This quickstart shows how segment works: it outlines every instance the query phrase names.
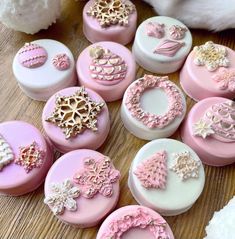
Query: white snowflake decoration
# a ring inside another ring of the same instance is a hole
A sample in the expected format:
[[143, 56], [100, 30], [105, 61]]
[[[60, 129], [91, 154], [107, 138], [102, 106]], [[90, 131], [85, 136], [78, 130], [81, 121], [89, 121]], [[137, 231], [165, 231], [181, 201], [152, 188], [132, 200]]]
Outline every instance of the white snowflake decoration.
[[80, 193], [80, 190], [76, 187], [73, 186], [72, 182], [68, 179], [67, 179], [61, 183], [54, 183], [51, 185], [51, 189], [52, 193], [44, 199], [44, 203], [48, 205], [51, 209], [55, 215], [61, 214], [63, 213], [65, 208], [70, 211], [76, 211], [77, 209], [77, 205], [75, 198], [79, 197]]
[[199, 136], [203, 138], [204, 139], [208, 136], [209, 136], [215, 133], [215, 132], [212, 128], [212, 124], [205, 121], [206, 120], [200, 119], [199, 121], [194, 124], [193, 128], [193, 132], [195, 136]]

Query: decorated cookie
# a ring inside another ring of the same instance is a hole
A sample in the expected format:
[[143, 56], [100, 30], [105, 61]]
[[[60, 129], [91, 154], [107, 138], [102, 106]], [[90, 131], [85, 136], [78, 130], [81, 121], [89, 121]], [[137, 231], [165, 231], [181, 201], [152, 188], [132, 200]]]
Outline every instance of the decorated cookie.
[[130, 51], [125, 47], [117, 43], [111, 42], [99, 42], [88, 47], [81, 53], [78, 59], [77, 64], [77, 72], [80, 84], [85, 86], [95, 91], [102, 96], [104, 100], [108, 102], [117, 100], [121, 99], [126, 89], [129, 85], [135, 78], [136, 74], [136, 66], [135, 61]]
[[127, 206], [120, 208], [112, 213], [112, 214], [108, 216], [101, 226], [98, 232], [96, 239], [108, 239], [112, 238], [119, 239], [164, 239], [174, 239], [172, 231], [167, 223], [159, 214], [152, 210], [146, 207], [134, 205], [130, 205], [132, 206]]
[[183, 124], [181, 128], [181, 137], [183, 141], [195, 150], [203, 162], [203, 163], [214, 166], [224, 166], [235, 162], [235, 102], [225, 98], [217, 97], [211, 97], [203, 100], [199, 102], [192, 108]]
[[137, 80], [128, 87], [125, 93], [121, 108], [121, 116], [124, 126], [135, 136], [146, 140], [150, 140], [158, 138], [170, 137], [177, 129], [185, 116], [186, 110], [186, 103], [182, 92], [175, 84], [168, 80], [168, 76], [162, 77], [146, 75], [144, 77]]
[[177, 20], [169, 17], [161, 16], [156, 16], [158, 17], [153, 17], [146, 20], [138, 27], [135, 38], [134, 44], [132, 50], [136, 60], [139, 65], [145, 69], [151, 72], [164, 74], [171, 73], [177, 71], [181, 67], [189, 52], [191, 48], [192, 44], [192, 38], [191, 34], [189, 30], [184, 24]]
[[45, 101], [51, 96], [58, 91], [64, 88], [76, 85], [77, 79], [75, 68], [75, 64], [73, 56], [70, 50], [63, 44], [54, 40], [44, 39], [42, 40], [38, 40], [25, 44], [18, 52], [15, 57], [13, 63], [13, 71], [16, 79], [20, 87], [24, 92], [28, 96], [33, 99], [41, 101]]
[[42, 121], [45, 132], [53, 144], [59, 151], [64, 153], [70, 151], [81, 148], [96, 149], [102, 145], [108, 135], [110, 127], [110, 122], [108, 109], [103, 99], [96, 93], [88, 88], [80, 87], [70, 87], [72, 88], [67, 88], [58, 92], [49, 99], [44, 108], [42, 116]]
[[133, 38], [135, 34], [137, 22], [137, 13], [134, 5], [131, 1], [127, 0], [90, 0], [85, 6], [83, 10], [83, 31], [86, 37], [89, 41], [93, 43], [103, 41], [112, 41], [117, 42], [123, 45], [128, 44]]
[[191, 207], [196, 201], [200, 195], [204, 187], [205, 177], [203, 166], [198, 156], [191, 148], [179, 141], [168, 139], [158, 139], [148, 143], [141, 148], [133, 160], [129, 173], [129, 179], [128, 184], [133, 196], [138, 203], [153, 209], [165, 216], [172, 216], [180, 214], [190, 209]]
[[39, 187], [44, 180], [49, 169], [53, 162], [53, 153], [51, 148], [38, 129], [28, 123], [20, 121], [8, 121], [0, 124], [0, 194], [5, 195], [17, 196], [25, 194], [34, 190]]
[[96, 225], [115, 207], [119, 197], [119, 183], [120, 175], [119, 171], [115, 169], [111, 161], [111, 159], [95, 151], [82, 149], [67, 153], [57, 160], [48, 173], [45, 183], [45, 197], [44, 201], [58, 218], [65, 223], [83, 228], [91, 227]]
[[180, 76], [180, 81], [181, 85], [186, 93], [192, 98], [196, 101], [202, 100], [202, 99], [215, 96], [227, 98], [232, 99], [235, 97], [235, 52], [231, 49], [227, 47], [213, 43], [214, 42], [209, 41], [202, 45], [194, 47], [193, 51], [189, 55], [181, 71]]

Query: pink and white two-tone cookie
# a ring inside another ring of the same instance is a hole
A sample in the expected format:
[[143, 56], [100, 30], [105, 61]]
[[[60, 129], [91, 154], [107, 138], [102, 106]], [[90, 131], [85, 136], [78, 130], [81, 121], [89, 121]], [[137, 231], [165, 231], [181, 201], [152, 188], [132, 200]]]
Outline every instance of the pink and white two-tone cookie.
[[209, 41], [204, 44], [199, 46], [195, 46], [193, 50], [189, 55], [181, 71], [180, 76], [180, 82], [182, 87], [186, 93], [188, 95], [195, 100], [198, 101], [208, 97], [222, 97], [231, 99], [235, 98], [235, 52], [231, 49], [225, 46], [219, 45]]
[[235, 102], [221, 97], [211, 97], [203, 100], [195, 104], [187, 116], [181, 128], [181, 137], [183, 142], [187, 144], [194, 149], [204, 163], [209, 165], [216, 166], [224, 166], [235, 162]]
[[108, 239], [112, 238], [117, 239], [175, 239], [171, 229], [167, 223], [159, 214], [152, 210], [146, 207], [134, 205], [130, 205], [132, 206], [127, 206], [120, 208], [107, 217], [101, 226], [98, 232], [96, 239]]
[[42, 121], [44, 129], [47, 135], [56, 149], [63, 153], [82, 148], [95, 149], [99, 148], [104, 142], [108, 135], [110, 127], [110, 122], [108, 109], [103, 99], [96, 93], [88, 88], [80, 87], [71, 87], [59, 91], [48, 100], [44, 108], [42, 116]]
[[62, 221], [68, 224], [83, 228], [91, 227], [96, 225], [108, 214], [113, 210], [117, 203], [119, 196], [119, 181], [120, 175], [119, 171], [115, 169], [110, 159], [100, 153], [95, 151], [82, 149], [80, 150], [73, 151], [64, 155], [55, 162], [48, 173], [45, 183], [45, 197], [44, 201], [50, 208], [55, 215]]
[[117, 43], [113, 42], [99, 42], [88, 47], [81, 53], [78, 59], [77, 64], [77, 72], [80, 84], [93, 90], [100, 94], [104, 100], [108, 102], [117, 100], [121, 99], [126, 89], [135, 78], [136, 74], [136, 65], [135, 60], [132, 55], [130, 51], [125, 47]]
[[145, 75], [144, 77], [133, 82], [127, 89], [124, 96], [121, 108], [121, 117], [125, 128], [131, 132], [132, 134], [141, 139], [150, 140], [158, 138], [163, 138], [171, 136], [177, 129], [184, 118], [186, 111], [186, 104], [184, 96], [180, 89], [173, 83], [169, 80], [167, 76], [161, 77], [149, 75]]
[[110, 41], [117, 42], [123, 45], [129, 44], [133, 38], [135, 34], [137, 22], [137, 12], [134, 5], [131, 1], [127, 0], [108, 0], [110, 1], [102, 0], [90, 0], [85, 6], [83, 10], [83, 30], [84, 34], [89, 41], [93, 43], [103, 41]]
[[0, 124], [0, 194], [4, 195], [17, 196], [25, 194], [34, 190], [40, 186], [44, 180], [49, 169], [53, 162], [53, 153], [50, 145], [46, 141], [40, 132], [40, 131], [30, 124], [20, 121], [8, 121]]

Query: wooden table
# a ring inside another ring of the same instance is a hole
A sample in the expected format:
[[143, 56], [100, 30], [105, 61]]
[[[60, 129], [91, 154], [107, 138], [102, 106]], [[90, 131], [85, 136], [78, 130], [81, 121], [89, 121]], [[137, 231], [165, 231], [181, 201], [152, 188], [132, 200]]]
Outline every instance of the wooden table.
[[[41, 115], [44, 103], [34, 101], [25, 96], [19, 88], [14, 78], [11, 67], [13, 58], [19, 48], [26, 42], [42, 38], [49, 38], [64, 42], [72, 51], [76, 59], [80, 52], [89, 45], [82, 32], [82, 8], [86, 2], [64, 1], [62, 15], [58, 22], [47, 30], [32, 36], [17, 32], [12, 31], [0, 25], [0, 111], [0, 122], [17, 119], [18, 120], [23, 120], [33, 124], [37, 127], [42, 130]], [[81, 230], [66, 225], [58, 221], [43, 202], [43, 186], [42, 186], [34, 192], [20, 197], [1, 197], [0, 202], [0, 238], [27, 239], [37, 239], [41, 238], [56, 239], [74, 238], [78, 239], [95, 239], [98, 227], [90, 229]], [[206, 181], [205, 188], [202, 195], [192, 208], [188, 212], [178, 216], [166, 218], [174, 233], [176, 239], [202, 239], [205, 235], [205, 227], [212, 216], [214, 211], [219, 209], [225, 205], [235, 192], [235, 171], [234, 165], [226, 167], [218, 168], [205, 166], [206, 174]], [[127, 182], [129, 166], [134, 157], [137, 152], [146, 142], [137, 138], [132, 135], [124, 128], [119, 115], [121, 101], [108, 104], [111, 116], [111, 130], [105, 145], [98, 150], [113, 159], [115, 166], [122, 172], [121, 183], [121, 196], [117, 207], [136, 203], [128, 189]], [[235, 43], [234, 38], [235, 30], [226, 31], [221, 33], [212, 33], [205, 31], [197, 30], [193, 30], [194, 45], [201, 44], [208, 40], [223, 44], [235, 49]], [[148, 18], [155, 15], [151, 7], [139, 0], [135, 1], [137, 7], [139, 18], [139, 23]], [[178, 84], [178, 73], [170, 74], [170, 79]], [[138, 67], [137, 79], [147, 72]], [[193, 106], [194, 101], [187, 97], [187, 102], [188, 110]], [[171, 138], [179, 138], [178, 132]]]

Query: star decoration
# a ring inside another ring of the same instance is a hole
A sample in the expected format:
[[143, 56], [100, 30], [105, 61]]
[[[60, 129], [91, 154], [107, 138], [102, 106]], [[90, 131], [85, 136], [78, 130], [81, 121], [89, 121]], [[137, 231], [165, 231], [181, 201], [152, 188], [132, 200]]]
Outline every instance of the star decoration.
[[189, 151], [184, 151], [186, 152], [176, 153], [174, 155], [174, 160], [175, 158], [174, 164], [169, 168], [178, 175], [183, 181], [189, 178], [198, 178], [199, 176], [199, 169], [201, 165], [201, 162], [198, 160], [193, 159]]
[[45, 120], [54, 124], [61, 128], [67, 140], [68, 139], [76, 136], [82, 132], [86, 129], [90, 129], [93, 131], [97, 131], [97, 119], [98, 115], [101, 111], [105, 103], [98, 103], [94, 101], [89, 97], [87, 92], [85, 90], [83, 86], [79, 90], [72, 95], [68, 96], [57, 96], [56, 98], [55, 107], [54, 111], [51, 116]]
[[84, 161], [84, 169], [81, 170], [74, 175], [74, 182], [80, 186], [81, 190], [83, 196], [87, 198], [92, 198], [98, 193], [106, 197], [111, 197], [113, 193], [113, 184], [119, 180], [120, 176], [120, 175], [119, 171], [115, 170], [111, 164], [110, 158], [106, 157], [105, 156], [102, 160], [98, 161], [92, 158], [86, 158]]
[[135, 10], [135, 6], [130, 2], [125, 2], [121, 0], [96, 0], [94, 3], [87, 12], [87, 15], [91, 16], [97, 19], [101, 26], [102, 27], [108, 27], [111, 25], [115, 25], [120, 24], [118, 25], [124, 26], [128, 25], [129, 19], [129, 15], [133, 13]]
[[225, 47], [223, 46], [215, 45], [212, 41], [208, 41], [210, 42], [207, 42], [203, 45], [194, 47], [195, 58], [194, 59], [194, 63], [199, 66], [207, 66], [205, 67], [209, 70], [207, 71], [215, 71], [217, 68], [222, 67], [228, 67], [229, 63], [229, 61], [227, 57], [226, 58], [227, 52], [227, 51]]
[[203, 138], [204, 139], [208, 136], [209, 136], [215, 133], [213, 129], [212, 128], [212, 124], [205, 121], [206, 120], [200, 119], [199, 121], [195, 123], [193, 127], [193, 131], [195, 136], [199, 136]]
[[80, 196], [80, 190], [76, 187], [73, 186], [72, 182], [68, 179], [67, 179], [61, 183], [53, 183], [51, 186], [51, 191], [52, 193], [44, 199], [44, 203], [48, 205], [51, 209], [55, 215], [62, 214], [63, 214], [65, 208], [70, 211], [76, 211], [77, 209], [77, 202], [73, 199]]
[[42, 166], [45, 153], [43, 152], [45, 151], [40, 150], [39, 147], [36, 142], [34, 142], [28, 146], [24, 147], [20, 147], [20, 152], [18, 158], [16, 158], [14, 162], [18, 165], [23, 166], [26, 172], [28, 173], [34, 168], [39, 168]]

